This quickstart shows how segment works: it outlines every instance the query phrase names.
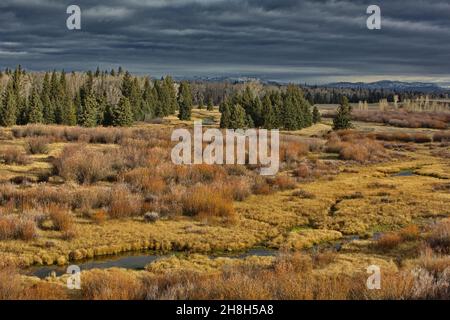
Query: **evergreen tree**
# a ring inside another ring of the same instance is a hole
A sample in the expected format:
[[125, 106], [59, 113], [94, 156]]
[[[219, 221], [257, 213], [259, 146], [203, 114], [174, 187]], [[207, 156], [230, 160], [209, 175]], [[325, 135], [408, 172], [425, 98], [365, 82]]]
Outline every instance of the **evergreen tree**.
[[263, 99], [262, 104], [262, 117], [263, 122], [262, 126], [266, 129], [270, 130], [276, 128], [277, 128], [276, 123], [276, 115], [273, 110], [272, 103], [270, 99], [269, 94], [266, 94]]
[[317, 107], [318, 106], [314, 106], [313, 111], [312, 118], [313, 116], [313, 123], [315, 124], [320, 122], [321, 120], [321, 115]]
[[100, 69], [98, 65], [95, 73], [95, 77], [98, 78], [100, 75]]
[[343, 96], [341, 102], [340, 106], [338, 108], [337, 114], [333, 120], [333, 130], [335, 130], [348, 129], [352, 127], [351, 120], [351, 113], [352, 109], [346, 96]]
[[177, 95], [174, 84], [173, 80], [170, 76], [166, 76], [163, 81], [163, 85], [167, 94], [168, 103], [167, 108], [167, 115], [170, 115], [175, 113], [175, 111], [179, 109], [178, 103], [177, 100]]
[[243, 107], [238, 104], [235, 104], [231, 107], [230, 112], [230, 118], [228, 128], [235, 129], [242, 129], [246, 127], [248, 122], [248, 119], [246, 119], [246, 115], [245, 110]]
[[49, 75], [48, 73], [45, 73], [42, 90], [41, 93], [41, 100], [43, 104], [43, 115], [44, 123], [49, 124], [51, 124], [55, 123], [55, 112], [51, 99], [51, 87]]
[[33, 87], [29, 100], [27, 110], [27, 114], [25, 118], [26, 119], [26, 123], [42, 123], [44, 122], [43, 115], [43, 105], [37, 89]]
[[81, 126], [88, 127], [93, 127], [97, 125], [97, 101], [94, 95], [95, 94], [90, 93], [92, 94], [87, 95], [82, 104], [81, 108], [81, 112], [78, 121]]
[[141, 109], [143, 114], [143, 121], [151, 119], [155, 116], [156, 105], [157, 101], [157, 94], [156, 90], [154, 86], [152, 87], [150, 83], [150, 79], [148, 77], [145, 79], [142, 97], [142, 105]]
[[131, 126], [133, 123], [133, 113], [132, 111], [130, 102], [128, 98], [124, 97], [122, 97], [118, 104], [112, 108], [111, 117], [112, 115], [111, 120], [113, 126]]
[[180, 86], [178, 98], [179, 111], [178, 118], [181, 120], [190, 120], [191, 118], [192, 102], [192, 96], [190, 86], [188, 82], [184, 81], [183, 81]]
[[220, 124], [220, 128], [229, 128], [230, 126], [231, 111], [230, 102], [227, 98], [219, 107], [221, 114]]
[[200, 98], [199, 100], [198, 107], [201, 111], [204, 107], [204, 103], [203, 98]]
[[0, 107], [0, 126], [12, 126], [16, 124], [17, 116], [17, 103], [12, 81], [10, 80], [7, 85], [6, 90], [3, 92]]
[[62, 104], [62, 111], [63, 109], [62, 116], [62, 124], [70, 126], [75, 126], [77, 123], [77, 109], [75, 104], [73, 100], [68, 96], [64, 99], [64, 100]]
[[208, 101], [207, 105], [207, 109], [208, 111], [212, 111], [214, 110], [212, 98], [209, 98]]

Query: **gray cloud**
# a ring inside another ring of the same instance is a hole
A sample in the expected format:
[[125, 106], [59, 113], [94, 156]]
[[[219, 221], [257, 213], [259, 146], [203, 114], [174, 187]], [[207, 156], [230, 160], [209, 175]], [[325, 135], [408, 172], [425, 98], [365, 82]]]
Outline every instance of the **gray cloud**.
[[[399, 0], [378, 0], [382, 13], [382, 30], [371, 31], [366, 28], [366, 8], [373, 2], [362, 0], [181, 0], [62, 0], [3, 0], [0, 4], [0, 67], [12, 67], [19, 63], [32, 70], [62, 69], [73, 70], [93, 69], [98, 65], [105, 69], [121, 65], [134, 72], [151, 74], [157, 76], [168, 73], [178, 76], [252, 75], [278, 80], [314, 83], [341, 80], [374, 80], [387, 78], [409, 80], [450, 81], [450, 42], [450, 4], [443, 0], [411, 0], [407, 2]], [[66, 7], [71, 4], [78, 4], [82, 10], [82, 31], [70, 31], [66, 29]]]

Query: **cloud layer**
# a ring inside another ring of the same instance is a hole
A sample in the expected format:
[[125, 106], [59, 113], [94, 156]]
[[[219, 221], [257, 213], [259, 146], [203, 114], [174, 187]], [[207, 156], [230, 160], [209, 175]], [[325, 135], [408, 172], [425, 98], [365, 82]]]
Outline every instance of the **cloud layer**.
[[[383, 79], [441, 81], [450, 81], [450, 3], [445, 0], [379, 0], [382, 13], [382, 29], [371, 31], [366, 28], [367, 8], [372, 2], [360, 0], [167, 0], [2, 0], [0, 4], [0, 67], [12, 67], [19, 63], [32, 70], [62, 69], [73, 70], [93, 69], [98, 65], [105, 69], [121, 65], [134, 72], [151, 74], [157, 76], [168, 73], [181, 77], [231, 75], [245, 75], [262, 77], [275, 80], [317, 83], [341, 80], [362, 81]], [[82, 11], [82, 31], [69, 31], [66, 27], [66, 8], [71, 4], [78, 4]]]

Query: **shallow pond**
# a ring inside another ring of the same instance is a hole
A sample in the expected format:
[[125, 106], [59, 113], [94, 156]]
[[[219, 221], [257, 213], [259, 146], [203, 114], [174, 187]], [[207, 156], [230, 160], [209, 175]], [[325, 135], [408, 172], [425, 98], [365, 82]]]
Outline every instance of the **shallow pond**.
[[409, 170], [402, 170], [391, 175], [391, 176], [396, 177], [400, 177], [415, 176], [415, 174], [413, 170], [407, 169]]
[[[72, 263], [79, 266], [82, 271], [93, 269], [105, 269], [115, 267], [136, 270], [143, 270], [147, 264], [154, 262], [160, 259], [183, 253], [177, 253], [159, 254], [155, 252], [145, 252], [138, 252], [126, 253], [118, 255], [103, 257], [99, 257], [92, 259]], [[265, 248], [255, 248], [244, 252], [234, 253], [224, 253], [209, 256], [212, 258], [225, 257], [237, 259], [243, 259], [250, 256], [275, 256], [278, 251]], [[53, 273], [57, 276], [60, 276], [66, 273], [67, 266], [59, 266], [53, 265], [51, 266], [37, 266], [29, 268], [26, 272], [26, 274], [42, 278], [46, 277]]]

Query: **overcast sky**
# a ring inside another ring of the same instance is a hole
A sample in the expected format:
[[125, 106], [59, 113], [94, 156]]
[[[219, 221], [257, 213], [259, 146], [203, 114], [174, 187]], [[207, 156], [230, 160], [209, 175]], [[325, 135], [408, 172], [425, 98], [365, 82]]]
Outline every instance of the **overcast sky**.
[[[317, 83], [340, 81], [372, 81], [384, 79], [416, 81], [450, 82], [450, 0], [386, 0], [380, 1], [302, 0], [70, 0], [0, 0], [0, 67], [12, 67], [19, 63], [29, 70], [64, 69], [68, 71], [94, 69], [99, 65], [103, 70], [121, 65], [135, 73], [149, 74], [156, 77], [167, 73], [180, 77], [207, 76], [254, 76], [272, 80]], [[82, 31], [69, 31], [66, 26], [66, 7], [71, 4], [79, 5], [82, 12]], [[371, 4], [380, 5], [382, 13], [382, 30], [368, 30], [366, 9]]]

